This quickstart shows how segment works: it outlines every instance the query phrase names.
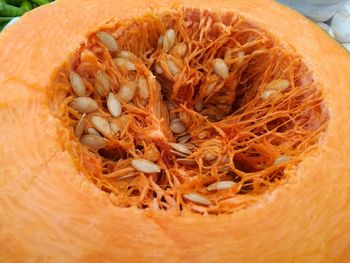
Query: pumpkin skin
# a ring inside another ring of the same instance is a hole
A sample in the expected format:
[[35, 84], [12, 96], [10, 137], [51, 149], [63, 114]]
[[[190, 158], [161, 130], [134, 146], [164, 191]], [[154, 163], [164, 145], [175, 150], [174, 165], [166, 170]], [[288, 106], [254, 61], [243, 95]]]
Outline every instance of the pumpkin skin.
[[[23, 17], [21, 21], [0, 35], [0, 63], [1, 67], [0, 78], [1, 124], [0, 139], [0, 258], [2, 262], [151, 262], [159, 260], [167, 262], [346, 262], [350, 257], [350, 165], [348, 158], [350, 151], [350, 141], [346, 138], [350, 133], [350, 125], [346, 125], [347, 115], [350, 110], [350, 57], [344, 49], [314, 24], [293, 11], [274, 2], [257, 0], [245, 1], [217, 0], [213, 1], [159, 1], [151, 4], [146, 1], [133, 2], [104, 0], [96, 1], [74, 1], [62, 0], [36, 10]], [[79, 47], [80, 42], [100, 24], [112, 18], [123, 19], [141, 14], [150, 6], [156, 9], [174, 4], [236, 11], [264, 27], [283, 41], [292, 45], [314, 73], [317, 81], [321, 86], [330, 116], [327, 130], [315, 153], [305, 158], [297, 167], [295, 179], [279, 187], [271, 194], [265, 196], [258, 204], [232, 214], [206, 217], [194, 214], [176, 216], [169, 213], [113, 206], [105, 194], [86, 180], [76, 168], [69, 153], [62, 150], [60, 144], [59, 121], [53, 117], [48, 106], [46, 92], [56, 71]]]

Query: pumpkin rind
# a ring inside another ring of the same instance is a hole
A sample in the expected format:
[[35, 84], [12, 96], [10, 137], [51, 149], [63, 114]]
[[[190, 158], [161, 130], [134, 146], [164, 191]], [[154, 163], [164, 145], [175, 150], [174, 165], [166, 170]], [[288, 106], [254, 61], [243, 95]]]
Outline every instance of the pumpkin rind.
[[[129, 1], [89, 0], [85, 2], [62, 0], [28, 13], [15, 25], [0, 34], [0, 104], [1, 131], [0, 136], [0, 258], [5, 262], [37, 261], [84, 262], [110, 261], [127, 262], [153, 262], [157, 260], [169, 262], [346, 262], [350, 257], [350, 164], [348, 160], [350, 152], [350, 125], [345, 125], [350, 111], [350, 58], [346, 51], [314, 24], [296, 13], [272, 1], [231, 1], [227, 0], [205, 1], [158, 1], [152, 4], [147, 1], [134, 1], [131, 9]], [[321, 86], [330, 116], [328, 128], [316, 152], [302, 161], [289, 182], [278, 188], [271, 194], [263, 196], [257, 204], [233, 214], [205, 217], [193, 214], [175, 215], [165, 212], [118, 208], [112, 205], [107, 196], [84, 178], [77, 170], [70, 154], [61, 148], [60, 141], [68, 135], [59, 129], [60, 124], [52, 115], [48, 105], [46, 90], [57, 70], [79, 47], [80, 41], [99, 25], [112, 18], [123, 19], [141, 14], [149, 7], [158, 8], [175, 5], [173, 4], [236, 11], [265, 27], [284, 42], [293, 45], [314, 73], [317, 81]]]

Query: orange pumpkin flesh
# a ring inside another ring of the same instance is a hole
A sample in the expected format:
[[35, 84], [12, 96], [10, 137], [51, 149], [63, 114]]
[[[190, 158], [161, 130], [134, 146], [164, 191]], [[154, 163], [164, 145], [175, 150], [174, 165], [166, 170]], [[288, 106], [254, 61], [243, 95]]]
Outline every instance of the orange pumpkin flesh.
[[[247, 2], [215, 1], [205, 1], [205, 8], [220, 8], [237, 12], [265, 27], [283, 42], [291, 44], [302, 57], [320, 85], [330, 114], [327, 130], [313, 155], [305, 157], [295, 170], [294, 180], [284, 184], [269, 194], [263, 195], [257, 204], [229, 215], [207, 216], [185, 213], [181, 215], [157, 211], [115, 207], [103, 192], [97, 189], [81, 175], [69, 151], [63, 150], [61, 144], [64, 133], [61, 122], [52, 116], [47, 99], [47, 91], [62, 64], [75, 54], [82, 40], [104, 22], [114, 17], [120, 20], [143, 14], [149, 5], [145, 2], [133, 3], [133, 8], [126, 13], [126, 4], [122, 2], [117, 4], [111, 1], [87, 2], [82, 5], [66, 1], [60, 1], [50, 6], [42, 8], [23, 18], [23, 21], [0, 36], [0, 45], [3, 51], [0, 58], [3, 68], [0, 75], [1, 87], [1, 116], [2, 122], [1, 137], [1, 209], [0, 256], [7, 261], [22, 261], [29, 258], [33, 261], [55, 261], [58, 257], [62, 261], [113, 261], [131, 262], [163, 260], [168, 262], [187, 261], [288, 262], [294, 261], [307, 262], [342, 262], [349, 258], [349, 210], [348, 191], [349, 187], [347, 157], [350, 147], [346, 139], [350, 129], [343, 124], [348, 110], [350, 63], [347, 53], [312, 24], [293, 12], [272, 2], [251, 1]], [[160, 0], [154, 8], [166, 7], [174, 3]], [[188, 6], [202, 7], [201, 1], [192, 1]], [[36, 26], [40, 29], [29, 34], [28, 29]]]

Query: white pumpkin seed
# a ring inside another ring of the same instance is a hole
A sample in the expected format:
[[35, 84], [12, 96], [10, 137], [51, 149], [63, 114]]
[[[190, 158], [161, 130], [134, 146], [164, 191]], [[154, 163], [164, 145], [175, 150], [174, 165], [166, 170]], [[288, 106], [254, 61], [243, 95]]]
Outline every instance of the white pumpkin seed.
[[135, 159], [131, 161], [131, 165], [137, 170], [144, 173], [159, 173], [161, 170], [159, 166], [152, 162], [148, 160], [144, 159]]
[[121, 129], [116, 123], [110, 122], [110, 126], [112, 134], [116, 134], [121, 131]]
[[217, 156], [209, 152], [206, 152], [204, 155], [204, 160], [208, 162], [209, 162], [213, 161], [217, 159]]
[[131, 52], [123, 50], [119, 52], [118, 57], [121, 58], [129, 59], [134, 58], [137, 56]]
[[210, 96], [213, 92], [217, 83], [215, 82], [210, 83], [207, 87], [206, 92], [206, 96]]
[[89, 147], [94, 150], [98, 150], [103, 148], [107, 146], [108, 144], [108, 140], [104, 138], [94, 135], [90, 135], [84, 135], [80, 140], [81, 143]]
[[280, 93], [281, 92], [279, 92], [275, 90], [266, 90], [261, 93], [261, 98], [264, 100], [268, 100], [272, 98], [277, 98]]
[[125, 58], [117, 58], [113, 59], [114, 63], [119, 67], [125, 70], [130, 71], [136, 71], [136, 67], [134, 63], [132, 63], [129, 59]]
[[191, 155], [192, 153], [193, 152], [184, 145], [179, 143], [170, 143], [170, 146], [175, 150], [184, 154]]
[[169, 59], [167, 61], [167, 65], [171, 74], [175, 79], [176, 77], [179, 73], [180, 71], [178, 67], [174, 61]]
[[277, 157], [275, 161], [274, 160], [274, 165], [278, 165], [282, 163], [288, 162], [290, 160], [288, 156], [280, 155], [282, 156]]
[[186, 134], [186, 135], [181, 136], [177, 138], [177, 142], [180, 143], [184, 143], [188, 142], [191, 138], [191, 136]]
[[171, 49], [170, 54], [174, 56], [174, 57], [181, 58], [186, 54], [187, 48], [186, 44], [184, 43], [179, 43], [177, 44]]
[[91, 121], [95, 128], [100, 132], [105, 135], [110, 135], [112, 134], [110, 126], [109, 121], [99, 116], [93, 116], [91, 119]]
[[70, 76], [70, 80], [72, 87], [73, 90], [76, 95], [80, 97], [86, 96], [86, 88], [83, 80], [77, 73], [73, 72], [71, 72]]
[[71, 105], [73, 108], [82, 113], [90, 113], [95, 111], [98, 109], [98, 105], [97, 102], [89, 97], [79, 97], [72, 100]]
[[132, 82], [125, 84], [121, 85], [121, 86], [118, 92], [118, 97], [123, 101], [127, 103], [128, 102], [132, 100], [135, 94], [136, 90], [136, 84]]
[[224, 60], [220, 59], [221, 58], [216, 58], [214, 62], [214, 69], [215, 73], [221, 77], [222, 79], [226, 80], [229, 76], [229, 72], [228, 67]]
[[208, 186], [207, 189], [208, 191], [221, 190], [229, 189], [230, 188], [234, 185], [235, 185], [235, 182], [231, 181], [218, 181], [220, 182], [216, 182]]
[[106, 73], [101, 70], [100, 70], [96, 73], [95, 80], [95, 86], [96, 90], [101, 96], [105, 96], [109, 93], [110, 89], [110, 82], [108, 78], [107, 77]]
[[91, 127], [87, 129], [87, 133], [91, 135], [95, 135], [101, 137], [102, 137], [101, 133], [96, 130], [95, 128]]
[[110, 92], [107, 99], [107, 105], [108, 109], [112, 115], [112, 116], [117, 117], [119, 117], [121, 115], [122, 111], [122, 106], [120, 102], [116, 96], [112, 93]]
[[85, 129], [86, 123], [87, 115], [84, 113], [80, 119], [76, 127], [75, 132], [75, 136], [79, 139], [80, 139]]
[[194, 105], [195, 110], [198, 112], [202, 111], [203, 107], [204, 109], [204, 105], [203, 101], [199, 100], [200, 101], [197, 101]]
[[186, 128], [181, 120], [177, 118], [177, 119], [172, 120], [170, 124], [170, 128], [173, 133], [178, 134], [182, 133], [186, 131]]
[[138, 88], [139, 94], [141, 98], [146, 100], [147, 98], [148, 100], [149, 94], [148, 83], [146, 78], [142, 76], [141, 75], [138, 79]]
[[168, 29], [165, 33], [162, 40], [163, 47], [163, 51], [167, 53], [167, 52], [171, 51], [170, 50], [173, 46], [175, 42], [176, 38], [176, 34], [174, 30], [175, 29]]
[[277, 79], [268, 83], [265, 90], [268, 91], [268, 90], [277, 91], [281, 91], [279, 92], [286, 90], [289, 86], [290, 84], [288, 80], [282, 79]]
[[159, 74], [163, 74], [164, 72], [162, 68], [158, 65], [156, 65], [155, 68], [156, 73]]
[[110, 51], [114, 52], [118, 50], [118, 45], [115, 39], [111, 34], [101, 31], [100, 31], [96, 33], [96, 35], [101, 43]]
[[185, 154], [184, 154], [175, 150], [172, 150], [171, 148], [170, 152], [174, 154], [174, 155], [178, 157], [185, 158], [189, 155]]
[[188, 193], [190, 194], [185, 194], [184, 197], [185, 198], [190, 201], [194, 202], [198, 204], [205, 205], [209, 206], [213, 204], [208, 198], [200, 194], [194, 193]]

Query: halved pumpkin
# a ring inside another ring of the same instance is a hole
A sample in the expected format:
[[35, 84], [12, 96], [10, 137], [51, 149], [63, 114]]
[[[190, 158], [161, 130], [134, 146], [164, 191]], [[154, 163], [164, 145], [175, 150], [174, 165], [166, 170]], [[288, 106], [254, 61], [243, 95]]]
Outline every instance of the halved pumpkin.
[[[347, 52], [315, 25], [296, 13], [272, 1], [161, 1], [151, 4], [146, 1], [62, 1], [38, 9], [23, 17], [20, 22], [0, 35], [0, 85], [1, 115], [0, 146], [0, 258], [5, 262], [152, 262], [159, 260], [166, 262], [344, 262], [350, 258], [349, 143], [347, 139], [350, 129], [346, 122], [350, 106], [350, 58]], [[166, 122], [163, 115], [161, 93], [165, 99], [175, 104], [175, 122]], [[122, 113], [133, 120], [117, 135], [110, 135], [112, 123], [120, 126], [116, 120]], [[124, 79], [137, 81], [138, 93], [123, 93]], [[174, 50], [173, 33], [187, 47], [181, 60], [181, 46]], [[86, 110], [81, 98], [98, 107], [94, 111]], [[213, 88], [206, 80], [213, 78], [221, 84]], [[182, 144], [183, 136], [188, 136], [192, 146]], [[225, 31], [232, 40], [227, 42], [219, 32]], [[206, 25], [208, 30], [216, 26], [220, 29], [201, 34]], [[199, 137], [199, 128], [205, 129], [207, 137]], [[203, 38], [207, 40], [201, 52], [197, 52]], [[231, 141], [239, 137], [239, 142], [230, 149]], [[194, 74], [199, 73], [198, 84], [194, 85]], [[150, 63], [146, 54], [155, 58]], [[225, 45], [216, 44], [222, 38]], [[142, 90], [146, 80], [148, 90]], [[178, 178], [178, 184], [168, 178]], [[183, 35], [191, 31], [187, 40]], [[270, 120], [263, 116], [277, 116]], [[102, 90], [109, 86], [108, 94]], [[206, 93], [210, 89], [216, 96]], [[259, 59], [256, 54], [266, 54]]]

